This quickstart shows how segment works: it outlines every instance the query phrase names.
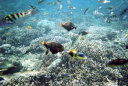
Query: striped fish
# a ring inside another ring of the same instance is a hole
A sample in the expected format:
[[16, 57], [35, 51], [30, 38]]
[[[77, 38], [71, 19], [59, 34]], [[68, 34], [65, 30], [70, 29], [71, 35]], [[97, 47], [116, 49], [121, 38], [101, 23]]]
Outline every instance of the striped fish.
[[0, 27], [11, 26], [17, 25], [21, 23], [25, 20], [29, 18], [31, 16], [37, 13], [39, 11], [33, 6], [31, 6], [32, 9], [25, 11], [17, 13], [11, 14], [7, 16], [6, 16], [0, 20]]

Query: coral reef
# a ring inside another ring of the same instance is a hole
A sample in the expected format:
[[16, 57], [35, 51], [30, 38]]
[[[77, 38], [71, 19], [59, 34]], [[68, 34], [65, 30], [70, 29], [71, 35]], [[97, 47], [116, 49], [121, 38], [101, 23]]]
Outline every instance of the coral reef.
[[[85, 40], [81, 40], [78, 38], [76, 43], [72, 46], [71, 47], [72, 40], [75, 36], [79, 36], [78, 35], [77, 33], [65, 33], [64, 36], [58, 35], [52, 30], [51, 29], [49, 33], [53, 33], [50, 37], [45, 34], [41, 35], [37, 37], [36, 35], [32, 38], [26, 43], [25, 44], [25, 46], [15, 47], [11, 49], [14, 53], [11, 54], [10, 59], [15, 58], [16, 54], [13, 54], [19, 52], [20, 59], [16, 60], [21, 62], [20, 63], [22, 65], [20, 69], [16, 68], [17, 69], [21, 71], [21, 74], [20, 71], [17, 75], [17, 70], [14, 69], [15, 66], [13, 66], [12, 78], [8, 79], [4, 76], [0, 77], [1, 81], [0, 84], [4, 86], [9, 85], [34, 85], [38, 86], [42, 85], [49, 86], [51, 85], [56, 86], [63, 85], [63, 86], [67, 85], [72, 86], [72, 85], [76, 86], [81, 85], [87, 86], [86, 85], [94, 86], [92, 85], [101, 85], [105, 86], [112, 85], [127, 85], [127, 66], [119, 67], [113, 67], [113, 68], [105, 66], [107, 62], [108, 62], [112, 59], [118, 58], [120, 57], [127, 58], [128, 54], [125, 49], [121, 46], [120, 47], [121, 43], [119, 43], [115, 44], [115, 42], [111, 42], [112, 40], [116, 40], [118, 36], [119, 33], [107, 28], [97, 26], [90, 26], [87, 30], [91, 33], [85, 36], [84, 35]], [[49, 55], [44, 55], [45, 48], [43, 47], [41, 43], [43, 40], [48, 41], [55, 41], [63, 44], [65, 48], [65, 50], [75, 49], [82, 52], [83, 53], [87, 56], [87, 63], [83, 65], [84, 61], [82, 60], [78, 60], [72, 61], [72, 58], [64, 52], [60, 53], [60, 55], [56, 54], [54, 55], [51, 53], [47, 54]], [[53, 68], [50, 68], [54, 61], [58, 59], [62, 60]], [[4, 61], [9, 60], [4, 58], [3, 59], [4, 54], [1, 54], [1, 56], [0, 61]], [[21, 37], [19, 34], [20, 39], [16, 39], [19, 40], [24, 40], [24, 36]], [[1, 49], [2, 49], [8, 46], [1, 45]], [[35, 74], [31, 73], [35, 71], [38, 71], [38, 73], [34, 75]], [[28, 33], [24, 33], [26, 37], [30, 37], [31, 36], [27, 36]], [[28, 75], [27, 71], [31, 71], [32, 72]], [[31, 31], [33, 34], [37, 33], [35, 32]], [[21, 43], [20, 45], [24, 44], [25, 43], [19, 42]], [[10, 67], [8, 64], [8, 71]], [[67, 39], [66, 36], [70, 36]], [[27, 51], [26, 55], [24, 53]], [[14, 63], [17, 65], [19, 63]], [[92, 28], [96, 28], [95, 30]], [[12, 47], [11, 45], [8, 47]], [[29, 33], [30, 34], [31, 30]]]

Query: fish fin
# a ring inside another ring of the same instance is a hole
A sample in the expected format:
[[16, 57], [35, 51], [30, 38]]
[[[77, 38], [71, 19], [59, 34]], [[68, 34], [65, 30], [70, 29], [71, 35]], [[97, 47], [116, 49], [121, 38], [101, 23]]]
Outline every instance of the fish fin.
[[42, 45], [45, 45], [46, 44], [45, 40], [43, 40]]
[[77, 59], [82, 60], [84, 59], [84, 57], [78, 56], [77, 55]]
[[61, 29], [63, 25], [61, 21], [60, 24], [60, 29]]
[[87, 63], [87, 60], [84, 60], [84, 64]]
[[49, 51], [47, 48], [47, 51], [44, 53], [47, 55]]
[[76, 60], [75, 59], [75, 56], [73, 56], [72, 61]]

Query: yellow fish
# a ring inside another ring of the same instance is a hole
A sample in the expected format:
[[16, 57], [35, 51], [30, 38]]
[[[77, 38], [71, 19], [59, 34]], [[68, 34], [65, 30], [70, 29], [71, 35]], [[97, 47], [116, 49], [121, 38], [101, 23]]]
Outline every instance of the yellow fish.
[[8, 32], [7, 34], [8, 36], [12, 35], [12, 33]]
[[84, 40], [84, 37], [82, 36], [79, 37], [81, 38], [79, 39]]
[[70, 50], [72, 51], [67, 51], [67, 55], [68, 54], [72, 57], [72, 61], [74, 61], [76, 59], [85, 60], [84, 63], [84, 64], [88, 61], [86, 60], [87, 58], [83, 53], [79, 52], [78, 52], [74, 49]]
[[32, 29], [32, 27], [30, 26], [25, 27], [28, 29]]

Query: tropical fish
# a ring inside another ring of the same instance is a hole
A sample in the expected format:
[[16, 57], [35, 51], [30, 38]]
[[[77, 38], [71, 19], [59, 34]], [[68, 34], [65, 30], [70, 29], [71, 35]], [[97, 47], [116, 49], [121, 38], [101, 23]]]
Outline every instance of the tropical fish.
[[113, 7], [107, 7], [106, 10], [111, 11], [115, 8]]
[[8, 32], [7, 34], [8, 36], [12, 35], [12, 33]]
[[71, 5], [71, 1], [69, 0], [67, 0], [67, 1], [69, 8]]
[[61, 74], [62, 78], [64, 76], [69, 76], [69, 73], [65, 73]]
[[36, 19], [32, 21], [33, 23], [36, 22], [38, 22], [42, 20], [40, 19]]
[[80, 32], [79, 33], [79, 34], [84, 35], [90, 34], [90, 32], [82, 31]]
[[31, 5], [30, 6], [32, 9], [25, 11], [17, 13], [11, 14], [6, 16], [0, 20], [0, 27], [8, 27], [17, 25], [21, 23], [30, 17], [38, 12], [38, 9], [35, 7]]
[[62, 6], [61, 4], [57, 10], [58, 11], [59, 11], [63, 8], [63, 4]]
[[85, 9], [84, 14], [86, 14], [89, 9], [89, 7]]
[[57, 2], [59, 1], [55, 2], [48, 2], [48, 5], [55, 5], [53, 6], [60, 4], [62, 2]]
[[106, 66], [111, 66], [109, 67], [114, 66], [118, 66], [123, 65], [127, 63], [128, 63], [128, 60], [127, 59], [119, 58], [114, 60], [113, 60], [109, 62], [108, 62]]
[[51, 42], [47, 43], [44, 41], [43, 40], [42, 45], [44, 45], [47, 49], [47, 50], [45, 54], [47, 55], [49, 51], [50, 50], [52, 54], [56, 54], [56, 53], [64, 51], [64, 49], [63, 45], [59, 44], [61, 43]]
[[49, 13], [48, 12], [44, 12], [44, 13], [41, 14], [43, 15], [48, 15]]
[[73, 30], [71, 29], [76, 29], [76, 26], [71, 22], [65, 22], [63, 25], [60, 21], [60, 28], [63, 27], [68, 31]]
[[110, 19], [109, 18], [109, 17], [103, 15], [102, 17], [104, 18], [105, 23], [111, 23]]
[[29, 29], [32, 29], [32, 26], [28, 26], [25, 28]]
[[45, 0], [41, 0], [37, 3], [39, 4], [43, 3]]
[[61, 3], [63, 1], [60, 0], [58, 0], [56, 1]]
[[109, 16], [109, 19], [113, 20], [113, 21], [118, 19], [118, 16], [115, 14], [113, 14]]
[[81, 34], [80, 36], [80, 39], [83, 40], [84, 40], [84, 38]]
[[109, 3], [110, 3], [110, 0], [98, 0], [98, 3], [104, 3], [102, 4]]
[[67, 7], [75, 10], [77, 8], [74, 6], [69, 6]]
[[104, 14], [98, 11], [102, 8], [101, 6], [97, 8], [93, 13], [95, 15], [104, 16]]
[[128, 8], [128, 7], [126, 8], [122, 11], [120, 15], [122, 16], [127, 12]]
[[72, 57], [72, 61], [75, 61], [73, 60], [78, 59], [85, 60], [85, 63], [87, 58], [83, 53], [79, 52], [78, 52], [74, 49], [69, 50], [71, 51], [67, 51], [67, 55], [68, 54]]

